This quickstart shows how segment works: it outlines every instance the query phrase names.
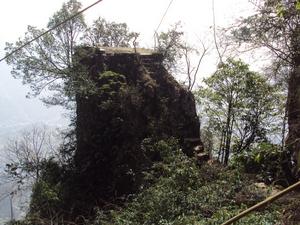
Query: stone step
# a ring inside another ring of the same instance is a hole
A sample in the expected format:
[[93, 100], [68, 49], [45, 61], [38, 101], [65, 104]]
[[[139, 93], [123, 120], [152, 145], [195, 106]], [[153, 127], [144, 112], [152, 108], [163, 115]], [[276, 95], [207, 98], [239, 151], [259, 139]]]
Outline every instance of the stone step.
[[141, 64], [146, 65], [158, 65], [158, 63], [149, 61], [150, 62], [146, 61], [141, 61]]
[[148, 57], [150, 58], [146, 58], [142, 57], [143, 58], [139, 58], [143, 61], [157, 61], [155, 59]]
[[149, 63], [147, 62], [140, 62], [144, 65], [151, 66], [156, 66], [157, 67], [161, 65], [160, 63], [156, 62]]
[[143, 65], [145, 68], [153, 70], [160, 70], [160, 66], [156, 65]]
[[148, 73], [156, 73], [159, 71], [157, 69], [149, 68], [145, 67]]
[[201, 142], [201, 139], [199, 138], [184, 138], [184, 141], [195, 143], [193, 142]]
[[210, 158], [209, 154], [207, 153], [198, 153], [196, 156], [198, 162], [200, 163], [207, 162]]
[[153, 55], [141, 55], [140, 58], [143, 59], [151, 59], [152, 60], [157, 58], [153, 57]]
[[159, 68], [159, 65], [161, 64], [153, 64], [155, 63], [151, 64], [147, 63], [142, 63], [143, 66], [148, 67], [155, 68]]
[[157, 73], [154, 71], [148, 71], [146, 72], [150, 75], [153, 75]]
[[161, 64], [161, 61], [158, 61], [150, 58], [148, 59], [143, 59], [142, 57], [141, 62], [147, 64], [145, 63], [150, 64]]

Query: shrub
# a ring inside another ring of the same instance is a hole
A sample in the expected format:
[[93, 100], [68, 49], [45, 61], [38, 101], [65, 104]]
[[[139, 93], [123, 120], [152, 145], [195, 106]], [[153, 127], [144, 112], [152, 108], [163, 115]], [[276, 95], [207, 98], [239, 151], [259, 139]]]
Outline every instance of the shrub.
[[241, 154], [235, 156], [232, 163], [234, 167], [238, 167], [243, 168], [246, 173], [252, 173], [259, 174], [265, 182], [270, 183], [277, 183], [285, 185], [289, 183], [289, 177], [291, 177], [290, 172], [290, 166], [289, 154], [285, 151], [283, 151], [279, 145], [272, 144], [270, 143], [265, 142], [257, 144], [257, 146]]
[[[96, 219], [93, 224], [114, 224], [119, 225], [123, 224], [130, 225], [144, 224], [145, 225], [156, 224], [160, 225], [175, 224], [219, 224], [234, 215], [241, 209], [246, 208], [243, 203], [237, 202], [236, 197], [237, 193], [242, 192], [246, 192], [252, 196], [254, 203], [263, 199], [259, 191], [251, 191], [250, 185], [253, 181], [238, 171], [225, 169], [219, 166], [207, 165], [203, 165], [199, 168], [193, 158], [189, 158], [180, 151], [173, 140], [169, 141], [161, 141], [153, 145], [152, 151], [158, 151], [162, 159], [155, 163], [150, 170], [145, 173], [145, 181], [147, 185], [141, 187], [141, 192], [135, 196], [123, 207], [112, 210], [99, 210]], [[273, 212], [271, 209], [271, 213], [260, 213], [258, 218], [250, 217], [244, 221], [253, 221], [253, 224], [266, 224], [261, 221], [275, 221], [277, 217], [273, 217]], [[240, 224], [247, 224], [246, 222]]]

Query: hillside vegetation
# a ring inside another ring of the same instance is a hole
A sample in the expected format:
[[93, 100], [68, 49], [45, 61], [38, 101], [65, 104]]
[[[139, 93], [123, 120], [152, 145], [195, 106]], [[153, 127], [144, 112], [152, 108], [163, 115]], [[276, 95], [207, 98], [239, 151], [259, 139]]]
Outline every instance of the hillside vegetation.
[[[59, 105], [71, 111], [69, 129], [61, 134], [61, 144], [51, 142], [51, 135], [44, 130], [34, 129], [9, 142], [6, 147], [10, 155], [5, 168], [6, 175], [16, 183], [17, 191], [21, 190], [26, 183], [31, 185], [32, 193], [26, 216], [23, 221], [11, 221], [10, 224], [29, 225], [121, 225], [220, 224], [236, 214], [299, 180], [300, 172], [300, 0], [271, 0], [251, 1], [256, 11], [227, 29], [222, 29], [218, 36], [214, 19], [212, 30], [216, 55], [214, 72], [197, 84], [200, 67], [210, 48], [202, 39], [195, 44], [187, 43], [188, 38], [179, 22], [164, 32], [155, 33], [155, 46], [149, 50], [139, 48], [137, 40], [140, 34], [130, 31], [126, 23], [111, 22], [100, 17], [89, 26], [85, 21], [80, 1], [70, 0], [48, 20], [47, 28], [50, 32], [29, 25], [24, 36], [14, 43], [6, 43], [6, 61], [11, 67], [13, 76], [29, 86], [31, 90], [28, 96], [40, 96], [46, 105]], [[292, 193], [269, 206], [240, 219], [236, 224], [300, 224], [298, 208], [300, 204], [298, 193]], [[259, 71], [253, 71], [254, 64], [248, 64], [242, 60], [249, 53], [263, 55], [270, 64]]]

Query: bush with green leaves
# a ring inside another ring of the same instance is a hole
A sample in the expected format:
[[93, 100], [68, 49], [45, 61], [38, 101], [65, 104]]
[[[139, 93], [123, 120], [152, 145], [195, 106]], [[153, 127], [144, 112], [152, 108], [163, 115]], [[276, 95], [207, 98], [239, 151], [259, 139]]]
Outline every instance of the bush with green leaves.
[[[276, 206], [269, 208], [265, 211], [254, 212], [245, 217], [240, 219], [237, 223], [233, 224], [240, 225], [248, 225], [252, 224], [259, 225], [273, 225], [278, 224], [278, 220], [280, 216], [280, 211], [277, 206]], [[235, 216], [242, 211], [246, 209], [245, 204], [241, 207], [232, 206], [222, 208], [216, 212], [214, 214], [211, 218], [205, 219], [202, 220], [194, 224], [201, 225], [213, 225], [220, 224], [230, 219]]]
[[[36, 221], [38, 217], [38, 219], [44, 219], [42, 218], [52, 219], [58, 216], [60, 211], [62, 210], [62, 188], [61, 184], [63, 175], [63, 172], [61, 167], [55, 160], [51, 159], [44, 163], [44, 166], [41, 174], [41, 178], [33, 185], [31, 199], [30, 203], [29, 212], [27, 215], [27, 219], [31, 221]], [[40, 224], [38, 223], [32, 223], [33, 224]]]
[[289, 157], [289, 153], [286, 151], [281, 149], [281, 146], [273, 144], [267, 142], [263, 142], [258, 144], [254, 147], [240, 154], [236, 155], [233, 159], [232, 165], [235, 167], [243, 168], [246, 173], [254, 173], [260, 175], [264, 181], [269, 182], [277, 183], [285, 185], [290, 182], [289, 175], [291, 167]]
[[[256, 182], [247, 175], [239, 170], [226, 168], [217, 163], [198, 165], [195, 159], [187, 157], [178, 146], [177, 141], [173, 139], [155, 142], [153, 139], [148, 138], [143, 141], [141, 148], [142, 151], [153, 157], [154, 161], [153, 166], [144, 172], [144, 179], [137, 194], [129, 195], [123, 205], [114, 205], [110, 203], [100, 209], [96, 209], [97, 213], [95, 218], [84, 218], [80, 224], [97, 225], [149, 225], [155, 224], [159, 225], [214, 224], [221, 224], [238, 213], [250, 206], [264, 199], [266, 194], [252, 184]], [[45, 213], [46, 212], [60, 206], [60, 194], [58, 184], [55, 178], [59, 174], [53, 173], [43, 173], [43, 183], [37, 184], [34, 190], [32, 204], [37, 203], [36, 206], [40, 205], [42, 210], [42, 203], [46, 200], [52, 204], [43, 208]], [[280, 215], [280, 210], [275, 206], [248, 216], [240, 220], [237, 224], [245, 225], [248, 224], [276, 224]], [[31, 212], [23, 222], [14, 223], [17, 225], [38, 224], [50, 224], [49, 216], [43, 218], [41, 213], [37, 213]], [[66, 222], [66, 218], [61, 217], [57, 213], [58, 216], [51, 219], [58, 224], [75, 224]], [[49, 171], [60, 171], [55, 169], [56, 165], [50, 162], [47, 168], [53, 168]], [[59, 208], [56, 208], [56, 212], [59, 212]], [[35, 212], [38, 212], [37, 207]]]
[[[99, 210], [96, 219], [92, 224], [114, 224], [119, 225], [124, 224], [128, 225], [173, 224], [220, 224], [246, 207], [247, 199], [250, 195], [253, 199], [253, 204], [265, 198], [259, 190], [254, 190], [251, 186], [252, 180], [244, 174], [241, 174], [238, 170], [226, 169], [217, 164], [215, 165], [204, 164], [199, 168], [194, 159], [186, 156], [182, 152], [177, 146], [174, 140], [160, 141], [156, 143], [151, 147], [151, 151], [158, 151], [162, 159], [156, 162], [149, 171], [145, 172], [145, 185], [141, 187], [141, 192], [130, 199], [123, 207], [119, 207], [109, 210]], [[250, 221], [256, 224], [272, 224], [277, 218], [276, 210], [271, 209], [268, 211], [259, 213], [257, 217], [251, 215], [239, 224], [248, 224], [244, 221]], [[246, 193], [245, 204], [237, 201], [237, 193]]]

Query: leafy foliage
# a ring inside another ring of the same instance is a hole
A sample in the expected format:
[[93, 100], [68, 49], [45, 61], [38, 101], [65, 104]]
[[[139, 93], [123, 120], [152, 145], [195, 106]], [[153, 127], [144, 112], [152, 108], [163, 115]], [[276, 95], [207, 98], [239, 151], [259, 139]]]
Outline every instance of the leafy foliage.
[[267, 48], [276, 55], [275, 56], [283, 60], [292, 64], [293, 59], [299, 48], [297, 45], [296, 41], [299, 35], [299, 11], [297, 8], [298, 2], [289, 0], [284, 2], [277, 0], [265, 0], [263, 1], [258, 1], [254, 4], [257, 10], [255, 14], [241, 20], [241, 22], [236, 29], [231, 30], [234, 36], [241, 43], [247, 43], [253, 46], [260, 47], [262, 46]]
[[[184, 155], [178, 147], [178, 143], [175, 139], [171, 139], [154, 142], [150, 139], [144, 139], [141, 150], [155, 158], [155, 161], [151, 168], [144, 170], [144, 178], [139, 187], [139, 193], [127, 196], [126, 201], [123, 205], [109, 203], [98, 209], [95, 217], [81, 217], [79, 213], [77, 218], [81, 218], [81, 224], [97, 225], [122, 224], [131, 225], [150, 224], [220, 224], [248, 207], [265, 198], [266, 192], [265, 192], [253, 185], [253, 181], [249, 176], [242, 173], [240, 169], [227, 169], [221, 166], [217, 163], [213, 164], [204, 164], [199, 168], [195, 160]], [[33, 193], [31, 204], [31, 211], [23, 222], [18, 222], [13, 224], [48, 224], [48, 222], [63, 224], [75, 224], [72, 222], [68, 222], [66, 212], [64, 212], [62, 186], [67, 176], [55, 162], [49, 161], [47, 168], [43, 173], [41, 181], [36, 184]], [[237, 224], [276, 224], [280, 215], [279, 210], [276, 206], [268, 208], [263, 211], [251, 214], [238, 222]]]
[[93, 46], [116, 47], [137, 47], [135, 46], [134, 46], [134, 42], [138, 36], [139, 34], [135, 32], [130, 32], [128, 27], [126, 23], [118, 23], [106, 21], [104, 18], [99, 17], [98, 19], [94, 21], [93, 25], [89, 28], [88, 28], [86, 33], [84, 37], [84, 42], [89, 45]]
[[295, 112], [299, 112], [300, 106], [298, 99], [300, 94], [299, 90], [300, 86], [299, 74], [300, 60], [300, 46], [299, 42], [300, 36], [300, 29], [299, 25], [300, 20], [299, 1], [289, 0], [286, 1], [274, 0], [255, 1], [256, 10], [255, 14], [241, 20], [239, 25], [232, 32], [234, 37], [242, 43], [254, 47], [263, 47], [269, 50], [275, 56], [279, 68], [286, 71], [284, 80], [287, 82], [288, 90], [288, 99], [286, 107], [289, 127], [289, 134], [286, 142], [286, 146], [293, 155], [293, 160], [296, 162], [295, 177], [298, 176], [296, 171], [300, 169], [299, 151], [300, 147], [299, 136], [299, 132], [300, 123], [299, 118], [295, 116]]
[[[184, 75], [184, 79], [183, 83], [185, 84], [187, 89], [191, 91], [195, 85], [200, 66], [204, 57], [205, 57], [208, 52], [208, 49], [203, 42], [199, 40], [201, 47], [194, 47], [187, 43], [184, 39], [184, 33], [181, 29], [181, 25], [179, 21], [166, 32], [162, 32], [156, 35], [157, 46], [155, 46], [155, 50], [159, 52], [163, 57], [163, 64], [166, 69], [176, 74]], [[194, 62], [193, 58], [197, 58], [197, 61]]]
[[166, 32], [161, 32], [157, 37], [157, 42], [158, 40], [157, 47], [157, 51], [161, 53], [163, 55], [165, 68], [169, 71], [170, 69], [176, 70], [177, 61], [182, 57], [182, 51], [181, 51], [183, 46], [182, 37], [184, 33], [183, 32], [179, 30], [180, 25], [178, 22], [177, 24]]
[[[33, 91], [32, 95], [36, 96], [46, 89], [54, 93], [48, 98], [44, 98], [45, 103], [69, 106], [76, 99], [78, 103], [83, 99], [94, 103], [91, 108], [86, 107], [86, 111], [102, 115], [96, 120], [92, 117], [76, 120], [77, 124], [86, 125], [85, 119], [91, 120], [95, 125], [90, 130], [96, 130], [87, 146], [81, 147], [82, 152], [73, 153], [77, 146], [71, 144], [65, 149], [69, 157], [64, 161], [67, 165], [61, 165], [48, 158], [36, 165], [32, 163], [8, 164], [8, 168], [12, 175], [17, 176], [20, 168], [29, 173], [36, 172], [36, 182], [33, 189], [30, 212], [26, 221], [35, 220], [31, 224], [47, 224], [47, 220], [56, 221], [63, 221], [65, 214], [72, 214], [81, 217], [81, 223], [87, 222], [83, 215], [94, 215], [94, 209], [88, 208], [87, 200], [100, 206], [96, 219], [89, 224], [214, 224], [222, 222], [249, 204], [249, 199], [239, 200], [237, 194], [245, 193], [252, 196], [250, 202], [255, 203], [263, 198], [259, 190], [249, 188], [252, 182], [248, 177], [237, 170], [224, 169], [218, 165], [202, 165], [200, 169], [194, 160], [184, 155], [174, 139], [166, 140], [153, 143], [151, 139], [145, 139], [142, 143], [131, 130], [138, 130], [139, 126], [125, 119], [134, 115], [135, 105], [141, 106], [139, 95], [135, 88], [129, 87], [128, 82], [122, 74], [107, 71], [88, 80], [86, 68], [75, 68], [74, 64], [76, 46], [83, 44], [122, 47], [136, 46], [137, 33], [130, 32], [126, 24], [109, 22], [101, 18], [95, 21], [91, 28], [87, 28], [82, 16], [79, 16], [33, 43], [20, 50], [18, 55], [13, 55], [6, 61], [13, 66], [14, 77], [23, 79], [24, 84], [29, 84]], [[267, 140], [266, 127], [270, 127], [270, 116], [275, 117], [279, 112], [272, 107], [280, 103], [278, 90], [259, 75], [249, 70], [248, 66], [239, 60], [228, 59], [225, 63], [220, 64], [213, 76], [205, 80], [206, 88], [201, 90], [199, 94], [202, 104], [204, 101], [211, 128], [206, 130], [207, 146], [212, 146], [213, 130], [221, 136], [219, 156], [223, 154], [222, 161], [227, 165], [232, 149], [239, 156], [235, 159], [249, 170], [255, 170], [267, 177], [271, 173], [274, 178], [282, 167], [285, 155], [277, 146], [260, 143]], [[206, 52], [205, 47], [197, 67], [191, 69], [188, 54], [193, 49], [181, 41], [183, 33], [175, 28], [158, 36], [158, 49], [164, 56], [166, 69], [174, 68], [175, 62], [184, 55], [186, 59], [189, 83], [188, 90], [193, 88], [200, 63]], [[271, 34], [275, 25], [258, 26], [261, 31], [247, 26], [234, 34], [245, 39], [256, 37], [265, 44], [268, 37], [276, 41], [273, 50], [285, 59], [295, 59], [296, 51], [285, 56], [282, 46], [282, 32]], [[295, 50], [298, 40], [298, 1], [292, 11], [277, 1], [265, 1], [265, 7], [276, 8], [276, 20], [282, 28], [286, 23], [286, 16], [292, 27], [292, 38], [285, 42], [286, 46]], [[48, 29], [54, 26], [80, 10], [81, 4], [75, 0], [70, 0], [49, 20]], [[242, 220], [240, 224], [276, 223], [278, 215], [276, 208], [265, 214], [259, 213]], [[10, 52], [45, 31], [29, 26], [25, 37], [14, 44], [7, 44], [6, 51]], [[266, 22], [264, 17], [254, 17], [247, 20], [251, 24], [258, 22]], [[81, 138], [87, 138], [90, 134], [87, 128]], [[163, 113], [168, 114], [166, 104], [162, 104]], [[277, 161], [269, 166], [268, 161]], [[114, 202], [118, 206], [110, 206]], [[196, 74], [191, 76], [194, 69]], [[168, 99], [159, 99], [163, 102]]]
[[239, 168], [244, 168], [246, 173], [252, 173], [259, 174], [266, 183], [280, 184], [285, 186], [289, 184], [291, 176], [289, 173], [289, 168], [291, 167], [289, 159], [291, 155], [286, 151], [282, 150], [280, 146], [266, 142], [262, 142], [256, 146], [251, 148], [251, 150], [235, 156], [233, 160], [233, 165]]
[[[142, 192], [131, 199], [124, 207], [109, 211], [98, 210], [98, 217], [93, 224], [220, 224], [238, 212], [237, 211], [245, 208], [245, 205], [239, 205], [235, 194], [244, 191], [245, 191], [254, 197], [254, 202], [261, 200], [261, 193], [254, 191], [253, 187], [248, 189], [248, 187], [251, 183], [250, 179], [240, 173], [236, 170], [226, 170], [218, 166], [204, 165], [199, 169], [193, 159], [186, 157], [176, 146], [176, 142], [169, 140], [156, 143], [153, 148], [160, 152], [162, 160], [154, 164], [151, 170], [145, 173], [146, 180], [150, 185], [146, 187], [142, 187]], [[263, 222], [275, 223], [278, 213], [274, 210], [258, 216], [256, 214], [238, 224], [246, 224], [251, 221], [255, 222], [259, 224]]]
[[[22, 79], [23, 84], [29, 85], [31, 91], [26, 97], [32, 97], [41, 96], [43, 101], [49, 105], [61, 105], [74, 110], [74, 104], [76, 93], [81, 92], [83, 88], [87, 89], [94, 84], [87, 77], [87, 72], [84, 67], [80, 68], [76, 62], [74, 55], [79, 46], [85, 45], [117, 47], [127, 47], [131, 46], [130, 42], [138, 37], [137, 33], [129, 31], [126, 23], [121, 23], [109, 22], [100, 17], [95, 21], [91, 27], [87, 27], [82, 14], [67, 22], [33, 42], [25, 46], [16, 53], [7, 58], [7, 63], [12, 66], [12, 73], [15, 78]], [[81, 7], [81, 3], [76, 0], [70, 0], [63, 4], [62, 8], [53, 15], [49, 20], [47, 27], [48, 29], [55, 26], [80, 11]], [[28, 25], [27, 33], [26, 31], [24, 38], [20, 38], [16, 43], [6, 43], [6, 52], [9, 53], [46, 31], [46, 29], [39, 29]]]
[[18, 221], [14, 221], [8, 224], [19, 225], [39, 225], [55, 223], [68, 224], [64, 223], [61, 214], [63, 208], [62, 201], [62, 193], [61, 182], [63, 181], [64, 173], [61, 166], [57, 162], [51, 159], [44, 163], [44, 165], [40, 179], [33, 185], [31, 198], [30, 202], [30, 206], [26, 216], [24, 220]]
[[[278, 221], [281, 213], [280, 212], [277, 208], [278, 207], [274, 207], [264, 212], [256, 212], [245, 217], [241, 219], [237, 222], [235, 224], [239, 225], [260, 224], [268, 224], [273, 225], [278, 224]], [[220, 210], [216, 212], [212, 218], [205, 220], [195, 224], [204, 224], [211, 225], [220, 224], [228, 220], [236, 215], [243, 210], [247, 209], [243, 207], [239, 208], [231, 207], [225, 207]]]
[[[32, 91], [29, 96], [39, 96], [45, 89], [54, 94], [48, 98], [44, 96], [44, 101], [49, 104], [54, 104], [67, 105], [72, 97], [69, 93], [73, 93], [72, 89], [72, 85], [69, 81], [72, 65], [72, 59], [76, 45], [78, 45], [80, 34], [84, 31], [86, 26], [82, 15], [73, 19], [51, 32], [43, 36], [36, 41], [19, 50], [18, 53], [11, 56], [7, 59], [7, 63], [12, 66], [12, 73], [14, 77], [22, 79], [23, 83], [29, 85]], [[80, 10], [82, 4], [76, 0], [71, 0], [68, 2], [63, 4], [62, 8], [50, 18], [47, 28], [51, 28]], [[7, 43], [5, 49], [8, 53], [18, 48], [28, 41], [36, 37], [46, 31], [43, 29], [38, 29], [29, 25], [24, 38], [18, 40], [15, 44], [11, 43]]]
[[277, 86], [268, 83], [268, 81], [260, 75], [249, 70], [248, 66], [239, 60], [229, 59], [224, 63], [220, 64], [216, 72], [210, 77], [204, 80], [205, 86], [198, 93], [198, 100], [202, 107], [209, 125], [219, 136], [219, 146], [218, 158], [227, 165], [229, 159], [230, 151], [234, 150], [235, 152], [240, 153], [249, 149], [253, 143], [259, 142], [267, 139], [267, 133], [271, 133], [273, 129], [277, 127], [276, 118], [282, 113], [280, 109], [273, 106], [280, 106], [283, 99], [280, 90]]

